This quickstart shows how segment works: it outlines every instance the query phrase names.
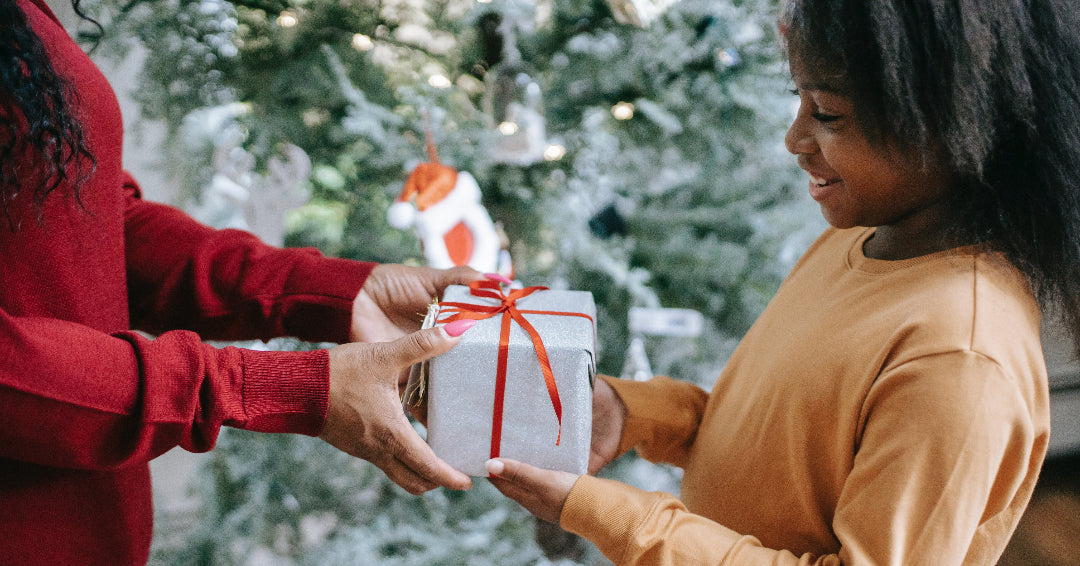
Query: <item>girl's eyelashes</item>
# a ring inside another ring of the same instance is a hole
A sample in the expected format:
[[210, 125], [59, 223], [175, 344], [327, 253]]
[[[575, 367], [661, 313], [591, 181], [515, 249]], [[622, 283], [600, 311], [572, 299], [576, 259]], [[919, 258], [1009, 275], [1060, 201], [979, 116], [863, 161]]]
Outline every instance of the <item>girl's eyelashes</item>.
[[[828, 114], [820, 112], [814, 112], [810, 116], [819, 122], [826, 124], [836, 122], [843, 117], [839, 115]], [[800, 96], [801, 94], [799, 88], [793, 88], [788, 91], [795, 96]]]

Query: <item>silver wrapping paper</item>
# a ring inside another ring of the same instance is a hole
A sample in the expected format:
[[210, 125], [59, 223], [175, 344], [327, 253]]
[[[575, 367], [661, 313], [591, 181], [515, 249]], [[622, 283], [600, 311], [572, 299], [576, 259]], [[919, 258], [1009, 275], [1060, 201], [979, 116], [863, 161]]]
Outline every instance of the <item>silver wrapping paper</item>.
[[[595, 372], [595, 322], [576, 316], [525, 314], [542, 339], [549, 356], [563, 410], [561, 442], [556, 446], [559, 425], [531, 339], [516, 321], [511, 324], [504, 402], [500, 455], [540, 467], [582, 474], [587, 471], [592, 425], [592, 385]], [[453, 467], [471, 476], [488, 476], [483, 465], [490, 457], [497, 363], [502, 313], [478, 323], [464, 334], [461, 341], [448, 352], [430, 360], [427, 370], [428, 426], [427, 440], [435, 453]], [[518, 309], [584, 313], [595, 319], [595, 305], [590, 292], [549, 290], [536, 292], [516, 302]], [[451, 286], [445, 291], [443, 301], [479, 304], [497, 304], [494, 300], [472, 296], [466, 286]]]

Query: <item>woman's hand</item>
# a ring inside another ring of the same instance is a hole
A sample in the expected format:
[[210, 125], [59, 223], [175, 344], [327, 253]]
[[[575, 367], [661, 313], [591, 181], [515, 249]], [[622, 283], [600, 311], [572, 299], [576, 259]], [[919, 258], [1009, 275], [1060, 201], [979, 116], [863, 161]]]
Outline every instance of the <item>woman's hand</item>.
[[415, 332], [395, 341], [371, 344], [355, 343], [336, 346], [330, 349], [330, 395], [328, 412], [320, 438], [345, 452], [375, 464], [393, 481], [411, 493], [418, 494], [440, 486], [458, 490], [471, 488], [471, 479], [439, 459], [411, 426], [403, 411], [399, 393], [399, 378], [411, 365], [447, 351], [460, 340], [458, 336], [474, 324], [472, 320], [461, 320], [447, 325]]
[[[387, 342], [397, 340], [420, 328], [431, 303], [441, 298], [447, 286], [455, 284], [466, 285], [472, 281], [483, 278], [510, 284], [509, 280], [498, 274], [481, 274], [469, 267], [461, 266], [448, 269], [438, 269], [426, 267], [413, 267], [397, 264], [380, 264], [373, 269], [354, 301], [351, 322], [350, 339], [355, 342]], [[409, 404], [410, 414], [421, 423], [426, 424], [426, 403]], [[398, 390], [405, 391], [408, 386], [409, 367], [405, 366], [398, 377]]]
[[619, 455], [618, 450], [621, 440], [623, 427], [626, 420], [627, 408], [615, 391], [604, 379], [596, 378], [593, 392], [592, 425], [592, 437], [588, 469], [589, 474], [595, 474]]
[[373, 269], [354, 301], [350, 336], [353, 341], [370, 342], [381, 342], [394, 340], [419, 329], [430, 304], [441, 297], [446, 287], [453, 284], [467, 284], [484, 276], [469, 267], [457, 267], [443, 270], [426, 267], [413, 267], [396, 264], [380, 264]]
[[561, 513], [572, 487], [580, 476], [567, 472], [541, 469], [518, 461], [504, 458], [496, 458], [486, 462], [486, 469], [494, 477], [489, 480], [503, 494], [516, 501], [537, 517], [552, 523], [558, 524]]

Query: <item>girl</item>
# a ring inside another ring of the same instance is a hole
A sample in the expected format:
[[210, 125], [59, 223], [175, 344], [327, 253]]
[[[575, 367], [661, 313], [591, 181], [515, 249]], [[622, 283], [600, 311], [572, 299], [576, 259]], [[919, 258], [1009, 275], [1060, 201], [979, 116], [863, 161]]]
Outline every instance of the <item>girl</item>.
[[592, 472], [631, 447], [647, 458], [684, 467], [681, 497], [643, 492], [613, 481], [541, 470], [501, 458], [488, 462], [496, 486], [537, 515], [592, 540], [615, 564], [995, 564], [1029, 500], [1047, 446], [1049, 423], [1047, 379], [1039, 338], [1040, 303], [1062, 310], [1068, 327], [1077, 329], [1080, 293], [1080, 100], [1080, 26], [1072, 3], [1058, 0], [789, 0], [780, 21], [800, 108], [784, 141], [809, 177], [808, 190], [831, 225], [807, 251], [730, 360], [710, 393], [664, 377], [637, 384], [607, 378], [597, 383]]

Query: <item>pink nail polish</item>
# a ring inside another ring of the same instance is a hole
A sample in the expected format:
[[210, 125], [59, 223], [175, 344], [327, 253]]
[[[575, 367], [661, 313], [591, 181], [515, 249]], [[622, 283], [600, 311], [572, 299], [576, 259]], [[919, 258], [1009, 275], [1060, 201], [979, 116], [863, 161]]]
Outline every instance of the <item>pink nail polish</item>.
[[512, 281], [506, 277], [500, 274], [496, 273], [485, 273], [484, 277], [490, 280], [497, 281], [504, 284], [508, 285], [512, 285]]
[[477, 321], [472, 319], [462, 319], [446, 324], [443, 328], [447, 334], [453, 337], [459, 336], [475, 325]]

